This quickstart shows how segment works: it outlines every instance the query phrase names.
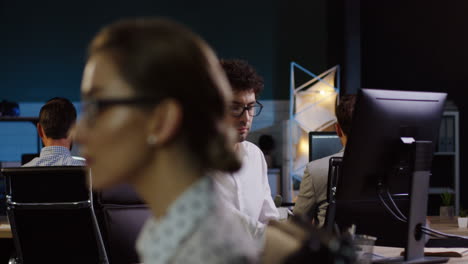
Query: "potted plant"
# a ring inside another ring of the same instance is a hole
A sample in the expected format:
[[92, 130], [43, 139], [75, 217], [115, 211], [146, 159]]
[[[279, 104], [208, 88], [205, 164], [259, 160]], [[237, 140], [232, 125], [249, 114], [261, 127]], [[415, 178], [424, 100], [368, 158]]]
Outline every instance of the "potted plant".
[[460, 209], [458, 220], [458, 227], [461, 228], [467, 228], [468, 226], [468, 210], [464, 209]]
[[453, 193], [445, 192], [441, 194], [441, 199], [442, 201], [439, 212], [441, 218], [453, 218], [454, 216], [454, 207], [452, 203], [453, 201]]

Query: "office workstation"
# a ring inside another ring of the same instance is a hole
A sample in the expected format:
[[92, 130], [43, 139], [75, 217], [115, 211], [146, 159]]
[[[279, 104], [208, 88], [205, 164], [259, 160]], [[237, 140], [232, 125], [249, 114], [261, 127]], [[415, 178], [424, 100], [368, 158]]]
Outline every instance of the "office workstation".
[[[386, 247], [376, 247], [377, 263], [386, 263], [382, 256], [391, 256], [398, 248], [402, 253], [402, 248], [413, 254], [406, 256], [412, 260], [423, 257], [427, 240], [422, 235], [418, 238], [411, 235], [412, 230], [428, 235], [432, 232], [456, 231], [462, 237], [465, 230], [461, 228], [453, 228], [456, 219], [446, 220], [433, 217], [434, 226], [424, 228], [427, 214], [426, 208], [429, 185], [431, 158], [435, 148], [432, 142], [437, 140], [446, 94], [438, 93], [376, 90], [372, 89], [361, 89], [358, 94], [353, 119], [353, 127], [342, 161], [336, 165], [338, 169], [334, 180], [329, 182], [327, 190], [335, 189], [329, 194], [325, 227], [332, 225], [343, 230], [352, 224], [356, 226], [355, 232], [377, 237], [376, 245]], [[4, 238], [13, 237], [20, 254], [27, 254], [28, 250], [21, 250], [24, 246], [20, 244], [20, 232], [33, 232], [32, 227], [23, 220], [23, 227], [17, 226], [15, 211], [21, 212], [33, 206], [48, 210], [64, 208], [72, 205], [68, 196], [79, 189], [86, 190], [84, 168], [77, 168], [82, 171], [79, 182], [73, 183], [66, 170], [77, 170], [73, 168], [46, 167], [42, 168], [4, 168], [1, 173], [7, 180], [6, 190], [8, 215], [10, 227], [5, 222], [3, 234]], [[51, 229], [59, 228], [58, 224], [47, 227], [46, 215], [39, 215], [45, 223], [38, 225], [38, 220], [27, 217], [35, 223], [36, 234], [53, 235]], [[91, 193], [88, 188], [88, 198], [72, 198], [74, 204], [82, 204], [77, 209], [91, 206]], [[433, 240], [429, 242], [440, 247], [454, 247], [453, 241], [447, 244], [439, 237], [439, 241]], [[433, 259], [425, 256], [427, 263], [444, 263], [448, 258]], [[94, 232], [95, 238], [89, 241], [103, 241], [101, 232], [97, 227], [98, 233]], [[325, 134], [327, 140], [337, 140], [333, 134]], [[310, 148], [322, 148], [312, 139]], [[319, 144], [334, 145], [322, 140]], [[462, 242], [454, 245], [459, 247], [467, 244]], [[51, 197], [40, 198], [43, 193]], [[65, 248], [60, 251], [68, 256]], [[98, 221], [94, 219], [94, 225], [98, 227]], [[120, 228], [132, 228], [123, 224]], [[381, 224], [390, 227], [381, 229]], [[366, 146], [362, 141], [371, 142]], [[369, 124], [373, 124], [373, 129], [369, 129]], [[71, 223], [71, 219], [62, 222]], [[420, 111], [411, 112], [412, 108]], [[66, 228], [58, 233], [65, 233]], [[26, 228], [30, 231], [19, 231]], [[138, 233], [136, 228], [132, 234]], [[399, 247], [393, 249], [387, 246]], [[328, 158], [324, 154], [321, 158]], [[336, 182], [336, 186], [329, 185]], [[28, 195], [27, 199], [21, 196]], [[58, 202], [55, 206], [52, 201]], [[94, 256], [98, 258], [95, 251]]]

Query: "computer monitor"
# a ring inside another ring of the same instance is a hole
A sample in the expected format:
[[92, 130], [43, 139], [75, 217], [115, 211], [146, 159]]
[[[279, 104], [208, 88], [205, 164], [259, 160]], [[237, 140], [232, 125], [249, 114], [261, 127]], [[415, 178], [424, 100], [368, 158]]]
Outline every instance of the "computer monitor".
[[311, 161], [332, 155], [340, 151], [343, 147], [341, 141], [336, 132], [321, 132], [313, 131], [309, 133], [309, 161]]
[[361, 89], [358, 93], [351, 131], [349, 136], [342, 163], [336, 193], [336, 223], [342, 229], [354, 224], [357, 232], [377, 237], [377, 245], [400, 246], [406, 247], [407, 258], [413, 259], [422, 257], [424, 242], [419, 227], [425, 225], [427, 205], [427, 195], [432, 157], [437, 141], [444, 103], [447, 95], [443, 93], [366, 89]]

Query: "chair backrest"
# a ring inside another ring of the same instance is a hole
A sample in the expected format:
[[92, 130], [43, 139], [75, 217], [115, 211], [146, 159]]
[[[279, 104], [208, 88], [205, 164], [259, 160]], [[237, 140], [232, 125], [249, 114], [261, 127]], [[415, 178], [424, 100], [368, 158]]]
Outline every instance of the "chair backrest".
[[0, 171], [6, 179], [7, 214], [11, 226], [18, 262], [24, 263], [107, 263], [107, 259], [96, 218], [93, 211], [92, 194], [89, 185], [87, 169], [85, 167], [67, 166], [65, 167], [40, 167], [4, 168]]
[[23, 165], [29, 162], [33, 159], [40, 156], [40, 154], [38, 153], [25, 153], [27, 154], [22, 154], [21, 157], [21, 165]]
[[336, 201], [335, 200], [336, 191], [337, 181], [338, 183], [340, 169], [343, 158], [341, 157], [331, 157], [329, 161], [328, 179], [327, 188], [327, 198], [328, 202]]
[[325, 219], [324, 228], [328, 231], [333, 231], [334, 223], [335, 222], [336, 206], [335, 199], [337, 183], [339, 178], [341, 165], [343, 158], [341, 157], [331, 157], [329, 161], [328, 179], [327, 188], [327, 199], [328, 205]]
[[123, 184], [113, 188], [101, 191], [96, 193], [95, 205], [96, 211], [107, 250], [110, 263], [115, 264], [121, 264], [138, 263], [140, 262], [135, 246], [136, 241], [143, 225], [150, 216], [151, 212], [148, 206], [143, 202], [130, 185]]

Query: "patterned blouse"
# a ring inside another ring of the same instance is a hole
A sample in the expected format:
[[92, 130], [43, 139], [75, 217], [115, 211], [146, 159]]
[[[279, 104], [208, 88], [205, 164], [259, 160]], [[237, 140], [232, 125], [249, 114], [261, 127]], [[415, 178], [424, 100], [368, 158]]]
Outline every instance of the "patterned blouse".
[[167, 214], [159, 219], [151, 218], [146, 222], [138, 239], [137, 246], [141, 261], [146, 264], [167, 263], [202, 263], [206, 264], [215, 263], [255, 263], [259, 255], [259, 249], [237, 215], [218, 205], [211, 177], [205, 176], [194, 184], [179, 197], [170, 207]]

